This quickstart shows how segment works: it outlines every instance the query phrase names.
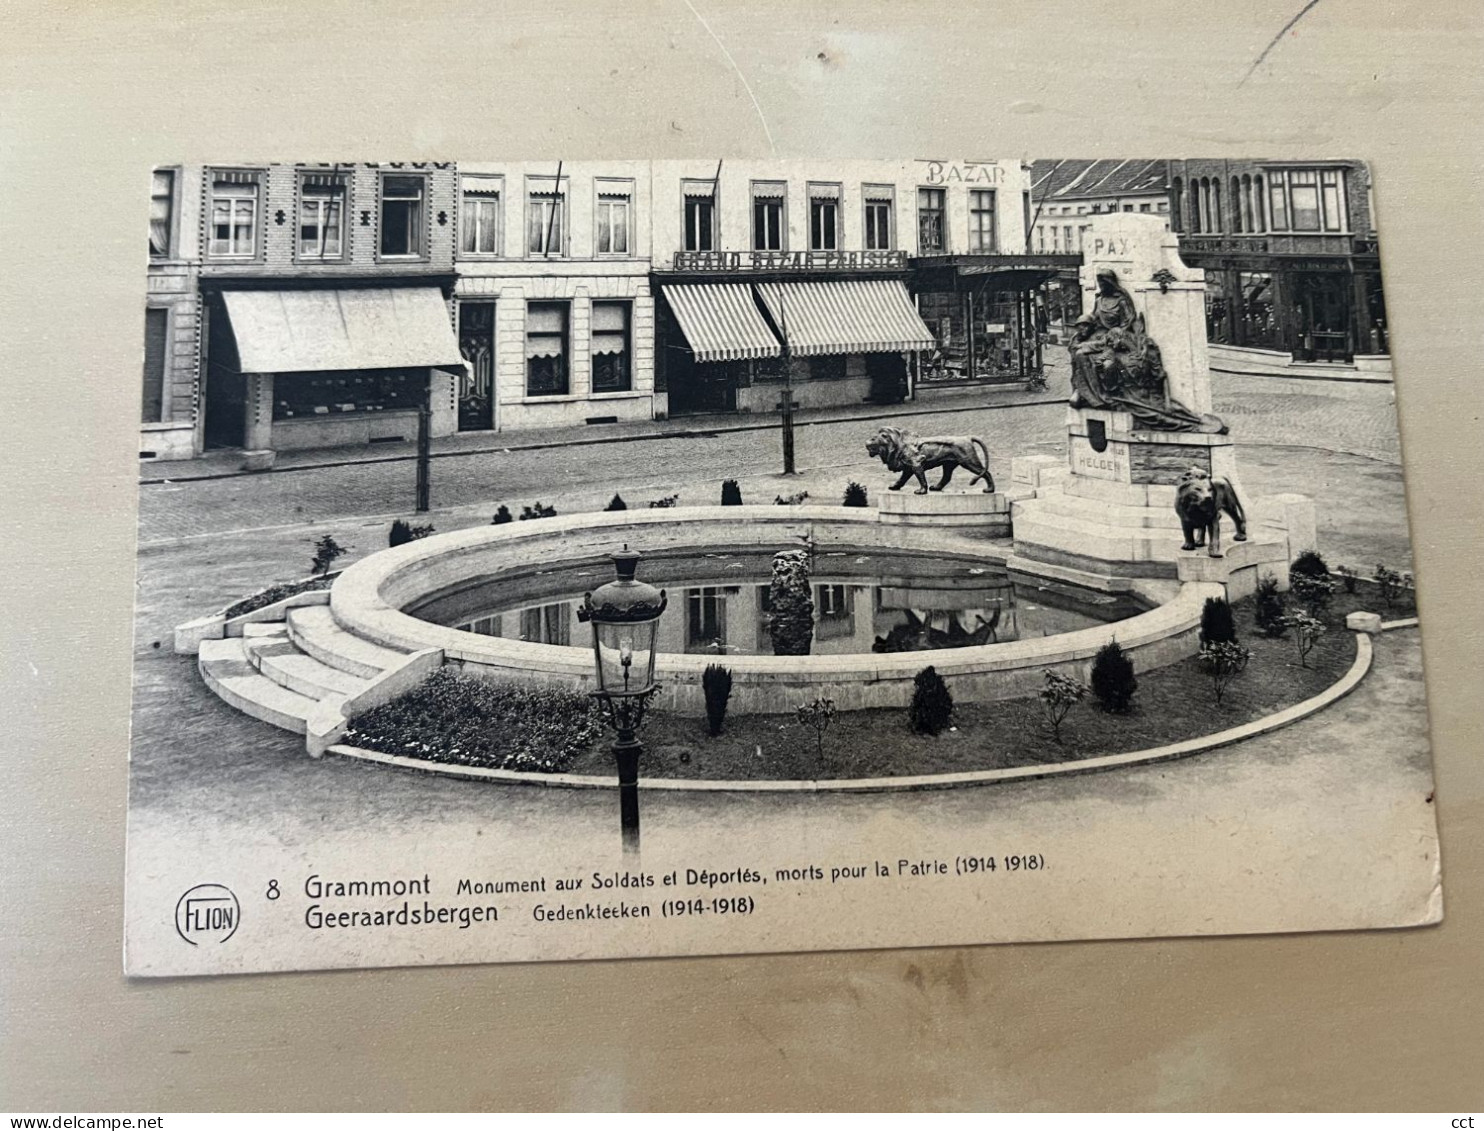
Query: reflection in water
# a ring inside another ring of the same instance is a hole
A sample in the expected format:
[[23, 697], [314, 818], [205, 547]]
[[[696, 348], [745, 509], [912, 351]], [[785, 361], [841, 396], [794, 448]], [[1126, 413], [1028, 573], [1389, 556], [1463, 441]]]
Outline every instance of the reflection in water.
[[[1067, 632], [1136, 615], [1147, 607], [1133, 599], [1009, 574], [976, 560], [894, 553], [817, 552], [814, 563], [815, 654], [898, 652], [971, 646]], [[659, 651], [704, 655], [771, 654], [768, 620], [772, 548], [648, 557], [643, 565], [645, 579], [670, 590], [671, 600], [659, 627]], [[607, 561], [564, 566], [496, 580], [477, 580], [406, 610], [424, 619], [486, 635], [559, 645], [584, 644], [589, 630], [575, 619], [582, 594], [612, 576]]]

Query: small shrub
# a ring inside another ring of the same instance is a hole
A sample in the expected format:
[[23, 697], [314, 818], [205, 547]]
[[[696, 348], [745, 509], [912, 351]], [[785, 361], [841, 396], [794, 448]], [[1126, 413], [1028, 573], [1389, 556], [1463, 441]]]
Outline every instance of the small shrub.
[[842, 505], [846, 507], [869, 507], [867, 488], [856, 482], [850, 481], [845, 488]]
[[1319, 578], [1327, 578], [1330, 572], [1326, 562], [1317, 552], [1309, 550], [1301, 552], [1291, 563], [1289, 571], [1291, 581], [1297, 575], [1301, 575]]
[[412, 525], [403, 520], [399, 519], [393, 521], [388, 538], [388, 546], [393, 547], [412, 541], [427, 537], [435, 532], [435, 528], [432, 524], [420, 525]]
[[833, 699], [826, 697], [818, 697], [810, 703], [802, 705], [797, 708], [798, 721], [814, 730], [816, 737], [818, 757], [823, 758], [824, 749], [823, 745], [824, 735], [834, 720], [836, 713], [836, 709]]
[[1230, 606], [1226, 599], [1219, 597], [1211, 597], [1206, 599], [1203, 609], [1199, 634], [1200, 645], [1227, 643], [1235, 643], [1237, 639], [1236, 627]]
[[223, 610], [223, 616], [230, 618], [254, 611], [293, 595], [312, 590], [328, 589], [339, 572], [331, 572], [317, 577], [273, 585], [240, 600]]
[[721, 506], [738, 506], [743, 505], [739, 484], [733, 479], [726, 479], [721, 486]]
[[1060, 728], [1067, 714], [1089, 691], [1086, 685], [1075, 679], [1049, 669], [1043, 669], [1045, 685], [1038, 694], [1044, 718], [1056, 742], [1061, 745]]
[[511, 513], [506, 505], [501, 504], [492, 519], [492, 524], [495, 525], [509, 523], [514, 520]]
[[773, 572], [769, 590], [770, 610], [768, 617], [768, 628], [775, 655], [809, 655], [812, 645], [814, 608], [809, 557], [806, 551], [789, 550], [775, 553], [772, 564]]
[[1261, 579], [1256, 589], [1254, 617], [1257, 628], [1266, 636], [1277, 639], [1286, 633], [1288, 627], [1284, 619], [1287, 613], [1285, 596], [1278, 590], [1279, 583], [1277, 578], [1270, 575]]
[[1383, 564], [1378, 564], [1376, 568], [1375, 581], [1386, 604], [1388, 609], [1392, 608], [1404, 589], [1411, 584], [1411, 575], [1391, 570]]
[[909, 709], [910, 722], [914, 732], [936, 736], [949, 725], [954, 705], [951, 693], [945, 682], [933, 666], [928, 666], [917, 673], [914, 679], [914, 690]]
[[615, 512], [627, 510], [627, 505], [620, 495], [616, 493], [604, 509], [605, 512]]
[[1357, 572], [1342, 565], [1336, 567], [1335, 572], [1341, 579], [1345, 592], [1350, 595], [1355, 593], [1359, 576]]
[[786, 496], [779, 495], [775, 497], [775, 504], [784, 506], [801, 505], [809, 498], [809, 494], [806, 490]]
[[530, 520], [556, 516], [557, 512], [555, 508], [544, 504], [539, 501], [532, 506], [524, 506], [519, 516], [520, 520]]
[[1318, 640], [1327, 630], [1325, 624], [1310, 612], [1296, 611], [1285, 616], [1285, 626], [1294, 630], [1294, 638], [1301, 666], [1307, 668], [1307, 655], [1312, 651]]
[[1133, 662], [1117, 641], [1113, 640], [1099, 649], [1095, 656], [1090, 677], [1090, 688], [1105, 711], [1122, 714], [1127, 712], [1138, 685]]
[[1328, 576], [1319, 577], [1301, 573], [1291, 575], [1291, 591], [1296, 601], [1304, 607], [1310, 616], [1320, 618], [1329, 607], [1336, 585]]
[[1212, 681], [1216, 704], [1220, 706], [1229, 683], [1244, 670], [1251, 656], [1250, 650], [1233, 641], [1202, 644], [1199, 654], [1199, 660]]
[[732, 686], [733, 678], [730, 669], [716, 664], [710, 664], [704, 669], [702, 681], [709, 732], [711, 736], [717, 736], [721, 734]]
[[1025, 382], [1025, 391], [1033, 393], [1046, 391], [1048, 387], [1048, 381], [1043, 371], [1033, 371], [1027, 374]]
[[342, 547], [332, 535], [326, 534], [314, 542], [315, 552], [311, 561], [311, 575], [316, 576], [327, 575], [333, 563], [348, 552], [346, 548]]
[[666, 509], [676, 507], [680, 495], [676, 493], [653, 500], [648, 503], [649, 509]]
[[459, 674], [444, 667], [411, 691], [354, 719], [346, 731], [345, 742], [359, 747], [437, 762], [549, 773], [560, 772], [604, 733], [602, 718], [589, 695], [576, 690], [543, 686], [493, 683]]

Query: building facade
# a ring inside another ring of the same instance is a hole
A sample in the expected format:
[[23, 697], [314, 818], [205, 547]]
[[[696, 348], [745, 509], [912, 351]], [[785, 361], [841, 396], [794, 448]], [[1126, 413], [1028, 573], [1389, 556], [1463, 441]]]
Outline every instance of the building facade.
[[1298, 361], [1348, 363], [1389, 353], [1386, 315], [1370, 200], [1368, 167], [1357, 161], [1294, 162], [1284, 161], [1177, 160], [1170, 162], [1169, 210], [1184, 261], [1206, 271], [1208, 336], [1213, 343], [1288, 354]]
[[179, 166], [155, 171], [152, 193], [141, 455], [183, 459], [217, 447], [267, 452], [413, 439], [426, 410], [430, 435], [578, 425], [718, 411], [774, 411], [786, 376], [796, 404], [807, 407], [901, 400], [915, 392], [1023, 378], [1041, 365], [1035, 290], [1066, 263], [1027, 252], [1031, 183], [1020, 161], [757, 161], [394, 163]]
[[451, 323], [456, 174], [450, 163], [341, 165], [288, 164], [185, 166], [156, 170], [152, 204], [141, 454], [178, 459], [217, 447], [264, 451], [340, 446], [415, 437], [423, 404], [430, 404], [435, 433], [452, 430], [457, 413], [457, 374], [463, 367]]

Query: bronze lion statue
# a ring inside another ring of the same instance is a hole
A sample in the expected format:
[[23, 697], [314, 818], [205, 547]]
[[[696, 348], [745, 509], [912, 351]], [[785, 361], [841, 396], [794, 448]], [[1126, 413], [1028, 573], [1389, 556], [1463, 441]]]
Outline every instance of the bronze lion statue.
[[[919, 484], [915, 493], [921, 495], [942, 490], [950, 481], [955, 470], [961, 466], [972, 473], [971, 485], [981, 479], [985, 482], [984, 492], [995, 491], [994, 482], [989, 470], [987, 445], [978, 437], [962, 436], [943, 436], [921, 437], [899, 428], [887, 426], [881, 428], [866, 444], [866, 453], [880, 459], [890, 471], [901, 473], [899, 479], [888, 489], [898, 491], [914, 476]], [[941, 480], [929, 489], [926, 471], [942, 467]]]
[[1193, 550], [1202, 544], [1207, 544], [1209, 557], [1220, 556], [1220, 516], [1223, 511], [1231, 518], [1235, 526], [1234, 541], [1245, 541], [1247, 537], [1245, 513], [1235, 490], [1229, 481], [1221, 477], [1212, 477], [1200, 467], [1192, 467], [1178, 479], [1175, 506], [1185, 536], [1181, 550]]

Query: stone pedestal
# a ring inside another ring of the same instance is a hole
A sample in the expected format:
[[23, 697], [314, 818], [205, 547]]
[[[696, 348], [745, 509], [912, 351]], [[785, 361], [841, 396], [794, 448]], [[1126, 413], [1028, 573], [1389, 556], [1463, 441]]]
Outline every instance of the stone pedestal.
[[[1299, 495], [1264, 501], [1261, 523], [1240, 482], [1231, 435], [1137, 430], [1134, 417], [1123, 410], [1067, 408], [1067, 455], [1064, 468], [1053, 469], [1043, 457], [1026, 457], [1013, 463], [1015, 555], [1100, 579], [1154, 577], [1226, 584], [1233, 599], [1251, 593], [1261, 575], [1274, 574], [1286, 585], [1286, 562], [1314, 541], [1312, 502]], [[1095, 220], [1087, 241], [1082, 280], [1088, 310], [1095, 298], [1097, 272], [1110, 267], [1144, 319], [1149, 338], [1158, 346], [1168, 380], [1168, 396], [1196, 413], [1210, 413], [1211, 399], [1205, 324], [1203, 272], [1182, 264], [1177, 239], [1158, 217], [1118, 213]], [[1183, 552], [1184, 535], [1174, 506], [1179, 478], [1193, 467], [1232, 483], [1248, 514], [1248, 541], [1236, 542], [1232, 520], [1222, 516], [1223, 556], [1210, 558], [1206, 548]]]
[[884, 491], [877, 497], [881, 523], [888, 525], [930, 527], [983, 535], [989, 537], [1004, 537], [1010, 534], [1011, 525], [1010, 500], [1003, 493], [967, 492], [933, 492], [920, 496], [906, 489], [897, 492]]

